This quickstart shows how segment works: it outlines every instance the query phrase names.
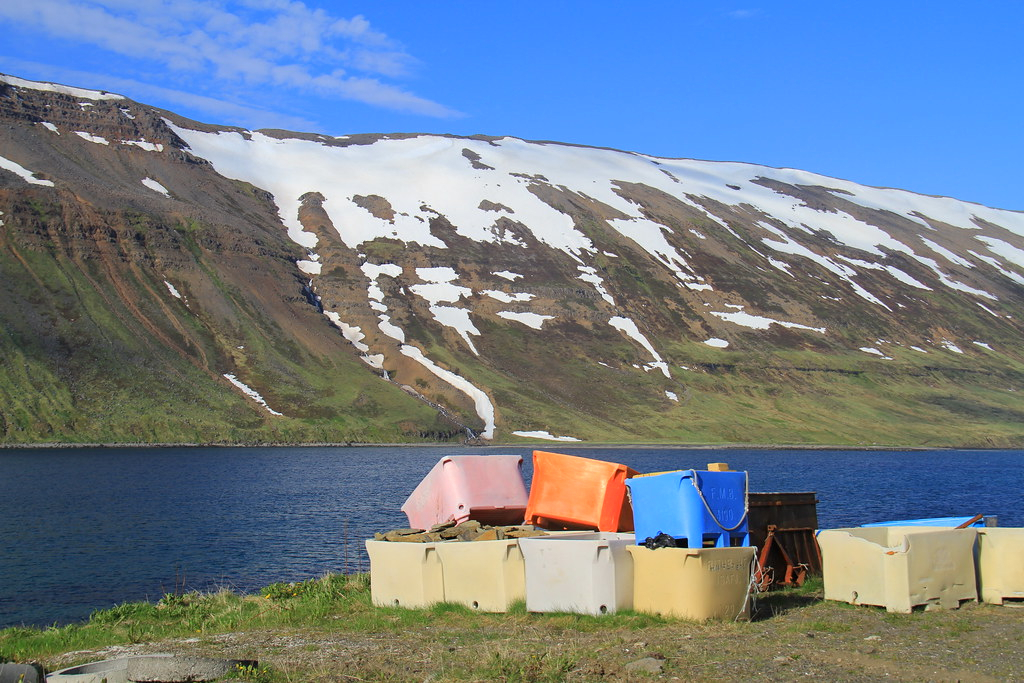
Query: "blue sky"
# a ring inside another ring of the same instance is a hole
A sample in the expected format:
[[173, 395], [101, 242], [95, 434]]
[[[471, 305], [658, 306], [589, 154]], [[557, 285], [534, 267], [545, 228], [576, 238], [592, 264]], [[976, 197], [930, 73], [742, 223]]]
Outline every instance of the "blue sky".
[[660, 156], [742, 161], [807, 170], [867, 184], [949, 196], [1003, 208], [1024, 210], [1024, 65], [1019, 45], [1024, 28], [1024, 2], [999, 0], [973, 3], [933, 0], [929, 2], [690, 1], [434, 2], [397, 0], [377, 3], [270, 0], [36, 0], [0, 3], [0, 70], [20, 77], [112, 91], [204, 122], [256, 128], [275, 127], [340, 135], [365, 132], [423, 132], [500, 135], [611, 147]]

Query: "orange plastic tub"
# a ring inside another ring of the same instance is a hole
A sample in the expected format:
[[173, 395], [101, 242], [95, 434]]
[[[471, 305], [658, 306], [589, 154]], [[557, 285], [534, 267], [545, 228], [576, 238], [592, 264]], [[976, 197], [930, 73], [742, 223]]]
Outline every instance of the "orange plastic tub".
[[633, 531], [632, 509], [626, 493], [625, 480], [638, 474], [635, 470], [621, 464], [543, 451], [533, 451], [533, 478], [525, 513], [526, 523], [552, 530], [595, 530], [605, 532]]

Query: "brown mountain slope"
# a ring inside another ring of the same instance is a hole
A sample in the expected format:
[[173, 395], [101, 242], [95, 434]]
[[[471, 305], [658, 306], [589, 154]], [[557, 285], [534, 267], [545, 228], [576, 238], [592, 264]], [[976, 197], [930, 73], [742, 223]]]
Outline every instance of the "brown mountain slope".
[[776, 169], [672, 160], [508, 139], [403, 135], [334, 137], [210, 128], [122, 98], [7, 80], [0, 87], [0, 353], [0, 428], [3, 442], [326, 442], [480, 438], [486, 441], [522, 441], [533, 433], [610, 442], [1011, 445], [1024, 442], [1021, 335], [1024, 239], [1019, 214]]

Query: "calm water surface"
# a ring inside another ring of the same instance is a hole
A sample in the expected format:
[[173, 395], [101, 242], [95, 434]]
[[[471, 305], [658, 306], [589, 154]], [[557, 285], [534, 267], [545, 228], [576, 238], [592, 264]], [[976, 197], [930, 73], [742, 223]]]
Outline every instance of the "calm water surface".
[[[375, 532], [408, 524], [399, 508], [409, 493], [442, 455], [511, 453], [523, 455], [526, 482], [531, 478], [530, 448], [367, 447], [363, 448], [220, 448], [0, 450], [0, 625], [61, 623], [86, 618], [91, 611], [129, 600], [155, 600], [168, 591], [225, 587], [251, 591], [277, 581], [301, 580], [329, 573], [367, 568], [363, 540]], [[817, 491], [819, 526], [829, 528], [893, 519], [976, 514], [998, 515], [1000, 526], [1024, 526], [1019, 497], [1024, 487], [1024, 451], [926, 451], [922, 452], [629, 449], [590, 449], [559, 446], [549, 450], [624, 463], [642, 472], [704, 467], [707, 462], [725, 461], [749, 473], [751, 491]]]

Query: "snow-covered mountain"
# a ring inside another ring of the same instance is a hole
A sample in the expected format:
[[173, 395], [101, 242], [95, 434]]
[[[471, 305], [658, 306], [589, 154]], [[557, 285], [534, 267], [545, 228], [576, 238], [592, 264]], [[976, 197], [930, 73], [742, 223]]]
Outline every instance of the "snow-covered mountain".
[[[57, 367], [44, 338], [68, 336], [69, 315], [88, 316], [96, 334], [84, 346], [106, 358], [100, 340], [111, 333], [80, 292], [94, 290], [121, 327], [151, 335], [148, 344], [129, 343], [151, 381], [177, 381], [183, 359], [199, 382], [184, 381], [148, 441], [184, 428], [187, 440], [449, 438], [466, 432], [484, 441], [531, 440], [800, 443], [1007, 444], [1024, 437], [1020, 399], [1024, 278], [1024, 214], [946, 198], [865, 186], [792, 169], [680, 159], [503, 137], [398, 134], [330, 136], [211, 127], [108, 94], [0, 76], [0, 208], [8, 271], [22, 281], [7, 316], [41, 305], [56, 289], [73, 301], [5, 342], [20, 354], [40, 359], [59, 388], [77, 382]], [[233, 419], [215, 412], [197, 421], [179, 401], [211, 401], [231, 396]], [[24, 248], [65, 274], [59, 285], [35, 272]], [[102, 431], [102, 415], [86, 430], [49, 425], [55, 435]], [[84, 408], [71, 397], [44, 412], [80, 413]], [[29, 430], [6, 428], [8, 440], [30, 439]], [[214, 425], [245, 423], [226, 435]], [[146, 364], [147, 345], [162, 362]]]

